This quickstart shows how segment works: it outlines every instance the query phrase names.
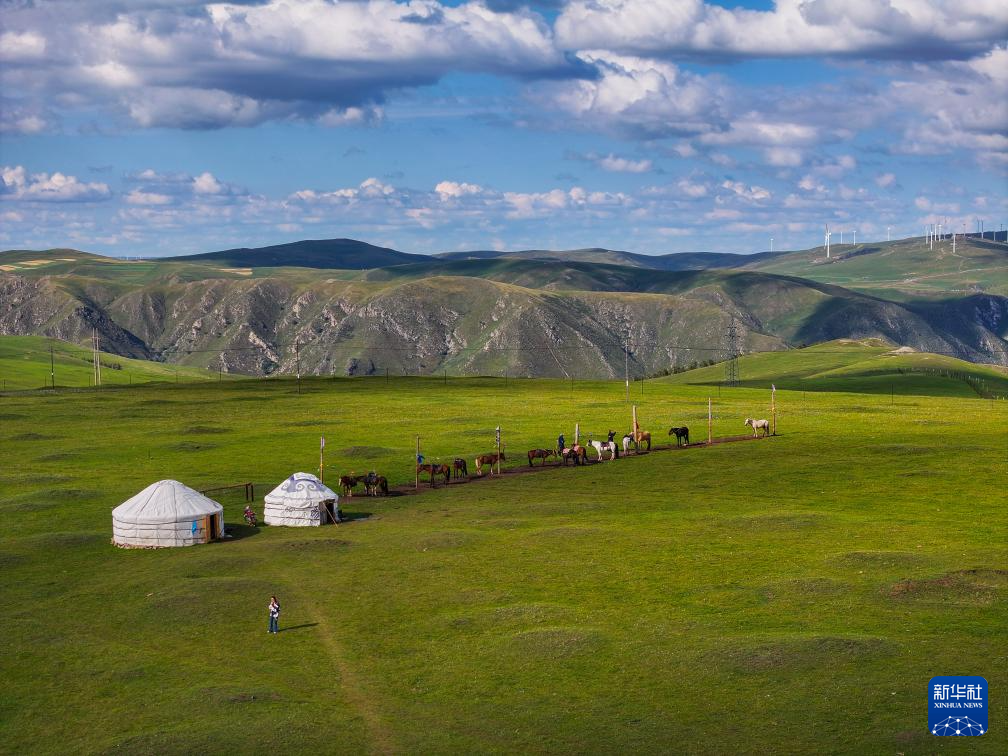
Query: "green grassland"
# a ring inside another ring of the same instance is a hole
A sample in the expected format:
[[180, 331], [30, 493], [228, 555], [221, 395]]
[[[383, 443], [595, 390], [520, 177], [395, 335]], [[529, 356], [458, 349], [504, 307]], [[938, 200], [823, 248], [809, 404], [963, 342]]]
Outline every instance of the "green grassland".
[[[54, 339], [30, 336], [5, 336], [0, 339], [0, 385], [5, 390], [24, 390], [50, 387], [54, 372], [57, 388], [93, 386], [93, 357], [90, 349]], [[117, 355], [100, 352], [102, 386], [125, 386], [158, 381], [203, 382], [223, 379], [217, 373], [190, 367], [171, 365], [144, 360], [125, 358]], [[53, 349], [53, 360], [50, 362], [50, 345]]]
[[[743, 386], [765, 388], [775, 385], [779, 388], [801, 391], [839, 391], [868, 393], [937, 395], [970, 398], [1008, 397], [1008, 370], [999, 366], [979, 365], [947, 356], [896, 348], [876, 338], [861, 341], [836, 340], [801, 349], [743, 356], [739, 360], [739, 383]], [[680, 384], [716, 385], [724, 382], [725, 366], [721, 363], [665, 377], [659, 380]]]
[[[639, 455], [609, 463], [457, 484], [418, 496], [342, 499], [349, 523], [311, 530], [243, 526], [240, 497], [221, 496], [232, 540], [187, 549], [125, 552], [109, 545], [112, 508], [154, 480], [173, 477], [199, 488], [254, 480], [258, 499], [291, 472], [317, 467], [319, 434], [327, 436], [327, 476], [374, 468], [399, 484], [411, 482], [415, 436], [430, 460], [491, 451], [494, 425], [502, 425], [510, 469], [524, 466], [524, 449], [552, 445], [558, 432], [623, 430], [631, 417], [622, 383], [482, 379], [368, 379], [256, 381], [149, 385], [126, 390], [0, 395], [0, 571], [4, 619], [0, 743], [11, 753], [424, 752], [1004, 753], [1008, 748], [1004, 691], [1008, 685], [1008, 519], [1003, 504], [1008, 465], [1008, 402], [945, 395], [778, 391], [778, 437]], [[707, 396], [714, 396], [714, 436], [742, 434], [745, 416], [769, 416], [769, 392], [762, 388], [712, 389], [684, 375], [633, 386], [642, 425], [663, 442], [669, 425], [689, 424], [694, 441], [706, 437]], [[934, 739], [926, 730], [927, 681], [938, 674], [983, 674], [991, 689], [990, 733], [969, 743]], [[804, 358], [825, 371], [881, 357], [862, 345], [846, 361], [825, 354]], [[272, 592], [282, 601], [281, 634], [266, 635], [266, 604]], [[833, 384], [858, 389], [857, 372]]]
[[827, 261], [823, 247], [761, 259], [748, 267], [763, 272], [796, 276], [866, 292], [897, 301], [935, 297], [961, 296], [981, 291], [1008, 296], [1008, 245], [989, 240], [958, 238], [954, 252], [951, 240], [945, 239], [931, 248], [924, 238], [917, 237], [888, 242], [832, 245], [831, 258]]

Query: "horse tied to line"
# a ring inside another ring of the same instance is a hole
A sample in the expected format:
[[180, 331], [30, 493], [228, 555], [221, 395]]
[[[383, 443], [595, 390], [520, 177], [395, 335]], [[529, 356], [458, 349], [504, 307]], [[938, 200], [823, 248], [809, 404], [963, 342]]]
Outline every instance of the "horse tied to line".
[[352, 497], [353, 495], [353, 488], [357, 485], [365, 480], [366, 476], [362, 475], [343, 475], [339, 477], [338, 483], [345, 496]]
[[618, 458], [618, 450], [616, 444], [613, 442], [604, 442], [593, 440], [588, 443], [597, 451], [599, 461], [603, 461], [604, 457], [604, 452], [608, 452], [610, 461]]
[[530, 467], [533, 466], [533, 461], [538, 458], [542, 460], [542, 465], [544, 465], [548, 457], [554, 456], [558, 453], [551, 449], [533, 449], [528, 451], [528, 462]]
[[483, 465], [490, 465], [490, 476], [494, 475], [493, 465], [499, 461], [497, 460], [504, 461], [506, 458], [503, 451], [498, 454], [497, 452], [480, 455], [475, 458], [475, 464], [477, 475], [481, 476], [483, 475], [482, 470]]
[[446, 486], [450, 481], [451, 473], [451, 469], [447, 464], [427, 463], [422, 463], [417, 465], [417, 472], [422, 473], [426, 472], [430, 474], [430, 486], [435, 488], [435, 477], [439, 475], [443, 475]]
[[388, 496], [389, 492], [387, 480], [385, 476], [378, 475], [373, 477], [364, 476], [365, 491], [368, 496]]
[[565, 467], [569, 460], [573, 460], [576, 465], [583, 465], [587, 464], [587, 453], [585, 447], [576, 444], [572, 447], [566, 448], [561, 451], [561, 457]]
[[636, 452], [636, 443], [632, 435], [627, 434], [622, 437], [623, 454], [624, 453], [625, 457], [629, 452], [630, 447], [633, 446]]
[[763, 430], [763, 437], [769, 436], [770, 430], [770, 424], [768, 420], [764, 419], [754, 419], [746, 418], [745, 425], [750, 426], [753, 430], [754, 438], [758, 436], [758, 431]]
[[677, 440], [677, 446], [684, 444], [689, 447], [689, 428], [684, 426], [682, 427], [674, 427], [670, 428], [668, 435], [675, 435]]
[[464, 477], [468, 478], [467, 464], [465, 459], [456, 457], [453, 461], [453, 477], [457, 479]]

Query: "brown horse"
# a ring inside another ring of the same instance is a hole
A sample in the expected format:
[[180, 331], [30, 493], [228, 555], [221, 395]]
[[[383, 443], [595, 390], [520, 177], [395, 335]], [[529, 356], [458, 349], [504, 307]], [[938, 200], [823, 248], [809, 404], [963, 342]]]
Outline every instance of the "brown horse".
[[549, 449], [534, 449], [528, 451], [528, 462], [530, 467], [533, 466], [534, 459], [538, 458], [542, 459], [542, 465], [544, 465], [547, 458], [556, 455], [556, 451]]
[[445, 464], [438, 464], [426, 463], [417, 465], [417, 473], [423, 473], [425, 472], [430, 474], [430, 486], [435, 488], [435, 477], [443, 474], [446, 486], [450, 482], [451, 468]]
[[575, 446], [561, 450], [561, 456], [565, 467], [569, 460], [573, 460], [576, 465], [583, 465], [587, 464], [587, 455], [586, 448], [576, 444]]
[[463, 458], [454, 458], [453, 463], [454, 477], [457, 479], [463, 477], [468, 478], [467, 463]]
[[504, 452], [498, 453], [493, 453], [480, 455], [475, 458], [475, 462], [476, 472], [478, 476], [482, 476], [482, 469], [483, 465], [490, 464], [490, 475], [493, 476], [494, 472], [493, 465], [499, 461], [504, 461], [506, 458]]
[[642, 443], [646, 443], [648, 452], [651, 450], [651, 435], [649, 431], [645, 431], [637, 430], [634, 434], [634, 440], [638, 451]]
[[353, 495], [353, 488], [364, 480], [366, 476], [348, 475], [339, 476], [339, 485], [345, 496], [352, 497]]

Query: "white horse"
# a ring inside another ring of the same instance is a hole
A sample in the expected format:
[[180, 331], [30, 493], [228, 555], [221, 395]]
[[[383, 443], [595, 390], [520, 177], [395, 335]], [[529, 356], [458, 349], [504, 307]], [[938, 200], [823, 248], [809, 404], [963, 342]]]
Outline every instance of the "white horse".
[[599, 461], [603, 461], [603, 452], [609, 452], [611, 460], [616, 458], [618, 454], [616, 444], [613, 442], [603, 442], [594, 440], [589, 443], [596, 451], [598, 455]]
[[758, 430], [762, 430], [764, 437], [768, 436], [770, 431], [770, 424], [768, 420], [764, 419], [753, 419], [747, 418], [745, 421], [745, 425], [749, 426], [753, 429], [754, 437], [758, 436]]
[[627, 455], [631, 446], [632, 446], [636, 449], [637, 444], [636, 443], [633, 436], [629, 434], [625, 434], [622, 439], [622, 443], [623, 451], [624, 455]]

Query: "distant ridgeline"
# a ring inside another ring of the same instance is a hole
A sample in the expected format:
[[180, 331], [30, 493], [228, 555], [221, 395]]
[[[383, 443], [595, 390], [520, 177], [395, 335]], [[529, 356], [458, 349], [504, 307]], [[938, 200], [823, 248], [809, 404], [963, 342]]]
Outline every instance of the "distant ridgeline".
[[414, 255], [349, 239], [315, 240], [162, 259], [117, 259], [68, 249], [0, 252], [0, 335], [44, 335], [84, 345], [97, 330], [103, 350], [117, 355], [185, 365], [224, 373], [353, 375], [446, 373], [595, 378], [653, 375], [720, 361], [733, 352], [726, 335], [734, 321], [741, 353], [778, 350], [837, 339], [882, 338], [889, 344], [981, 362], [1008, 365], [1008, 249], [1003, 232], [958, 236], [955, 250], [947, 236], [930, 245], [920, 238], [877, 243], [833, 245], [828, 260], [822, 248], [746, 256], [717, 253], [650, 255], [601, 249], [493, 251]]

